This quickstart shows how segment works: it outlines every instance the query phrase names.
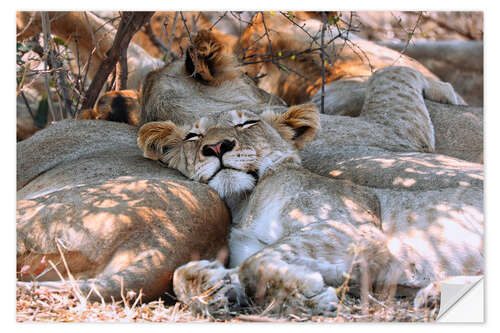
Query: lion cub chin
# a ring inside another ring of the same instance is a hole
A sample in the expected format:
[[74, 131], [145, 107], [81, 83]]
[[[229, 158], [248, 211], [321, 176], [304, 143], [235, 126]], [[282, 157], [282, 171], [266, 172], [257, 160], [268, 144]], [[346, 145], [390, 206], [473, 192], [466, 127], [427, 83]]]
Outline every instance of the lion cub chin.
[[226, 198], [232, 195], [247, 192], [252, 190], [255, 186], [255, 178], [249, 174], [244, 172], [232, 169], [221, 169], [208, 183], [208, 185], [217, 191], [217, 192], [221, 198]]

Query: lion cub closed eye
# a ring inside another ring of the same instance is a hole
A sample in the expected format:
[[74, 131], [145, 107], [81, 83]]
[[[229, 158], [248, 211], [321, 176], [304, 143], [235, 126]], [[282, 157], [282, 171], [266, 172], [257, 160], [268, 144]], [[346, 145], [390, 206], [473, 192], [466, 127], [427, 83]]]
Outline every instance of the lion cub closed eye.
[[268, 112], [258, 116], [247, 110], [235, 110], [200, 119], [191, 126], [177, 127], [172, 121], [147, 123], [140, 128], [138, 135], [138, 144], [146, 158], [158, 160], [167, 165], [178, 170], [191, 179], [209, 184], [223, 197], [239, 194], [251, 190], [269, 167], [283, 160], [300, 161], [296, 148], [301, 148], [308, 142], [312, 141], [319, 128], [319, 115], [315, 105], [307, 104], [293, 107], [283, 114]]

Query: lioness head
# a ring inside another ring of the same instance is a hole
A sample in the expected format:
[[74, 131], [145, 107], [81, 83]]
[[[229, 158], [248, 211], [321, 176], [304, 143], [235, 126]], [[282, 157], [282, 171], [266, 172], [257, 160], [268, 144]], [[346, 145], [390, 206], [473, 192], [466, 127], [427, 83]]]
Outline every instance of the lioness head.
[[291, 159], [299, 163], [301, 162], [296, 149], [301, 149], [306, 143], [313, 140], [319, 127], [319, 113], [314, 103], [290, 107], [283, 115], [272, 112], [266, 112], [259, 116], [247, 110], [226, 111], [201, 118], [190, 126], [178, 127], [171, 121], [147, 123], [140, 128], [138, 135], [138, 145], [143, 151], [146, 158], [157, 160], [178, 170], [190, 179], [208, 184], [218, 192], [221, 197], [227, 197], [234, 194], [250, 191], [268, 168], [286, 159]]

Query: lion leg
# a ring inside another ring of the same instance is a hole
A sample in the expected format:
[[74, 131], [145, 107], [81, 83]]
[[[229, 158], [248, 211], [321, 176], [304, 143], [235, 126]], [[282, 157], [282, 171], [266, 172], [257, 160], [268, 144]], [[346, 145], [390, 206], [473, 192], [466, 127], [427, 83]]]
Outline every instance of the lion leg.
[[248, 300], [241, 286], [238, 276], [238, 268], [225, 269], [219, 261], [212, 261], [203, 260], [199, 261], [193, 261], [176, 269], [173, 279], [173, 285], [174, 291], [178, 300], [190, 306], [192, 311], [196, 313], [203, 313], [207, 312], [212, 314], [222, 311], [228, 312], [238, 310], [249, 305]]
[[[99, 267], [98, 272], [86, 271], [75, 272], [75, 279], [69, 277], [66, 271], [62, 269], [58, 275], [61, 274], [66, 281], [36, 281], [34, 285], [55, 289], [66, 289], [70, 286], [76, 286], [78, 291], [83, 297], [87, 298], [91, 301], [106, 301], [119, 300], [130, 292], [134, 292], [136, 296], [141, 295], [143, 301], [150, 301], [162, 296], [171, 289], [171, 281], [174, 270], [178, 263], [172, 262], [158, 251], [150, 249], [132, 254], [129, 248], [118, 249], [110, 260], [104, 267]], [[19, 282], [19, 286], [26, 285], [31, 285], [32, 282]], [[71, 272], [72, 263], [68, 263]]]
[[435, 152], [435, 141], [434, 128], [429, 113], [425, 104], [424, 98], [436, 102], [456, 105], [465, 103], [461, 97], [456, 94], [451, 84], [424, 77], [421, 73], [414, 69], [407, 67], [399, 67], [395, 66], [380, 69], [371, 76], [368, 82], [365, 100], [359, 117], [381, 125], [380, 130], [384, 132], [392, 132], [402, 143], [402, 149], [410, 151]]
[[380, 131], [391, 132], [403, 143], [402, 148], [409, 151], [433, 152], [435, 148], [434, 128], [424, 101], [424, 89], [429, 86], [427, 80], [420, 72], [408, 67], [386, 67], [375, 72], [369, 79], [365, 101], [359, 117], [380, 125]]
[[257, 305], [270, 307], [272, 312], [283, 314], [291, 313], [306, 312], [310, 314], [331, 314], [337, 309], [338, 299], [334, 288], [326, 284], [323, 275], [311, 265], [306, 262], [315, 260], [311, 258], [300, 258], [291, 251], [291, 244], [282, 243], [262, 250], [244, 261], [240, 268], [239, 277], [247, 295], [255, 301]]

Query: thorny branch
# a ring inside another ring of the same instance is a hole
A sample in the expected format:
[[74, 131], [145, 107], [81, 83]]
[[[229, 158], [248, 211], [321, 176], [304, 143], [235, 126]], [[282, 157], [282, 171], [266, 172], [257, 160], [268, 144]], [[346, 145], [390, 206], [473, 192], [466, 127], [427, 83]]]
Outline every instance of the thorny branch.
[[[414, 35], [416, 28], [418, 27], [423, 14], [422, 10], [421, 12], [420, 12], [415, 24], [410, 32], [407, 33], [408, 38], [403, 49], [398, 57], [393, 63], [392, 65], [396, 64], [406, 52], [409, 45]], [[405, 29], [401, 26], [402, 29], [404, 30]]]
[[149, 22], [144, 25], [145, 32], [148, 37], [153, 44], [153, 45], [164, 52], [166, 52], [170, 53], [172, 51], [164, 43], [161, 39], [157, 37], [153, 30], [151, 26], [151, 22]]

